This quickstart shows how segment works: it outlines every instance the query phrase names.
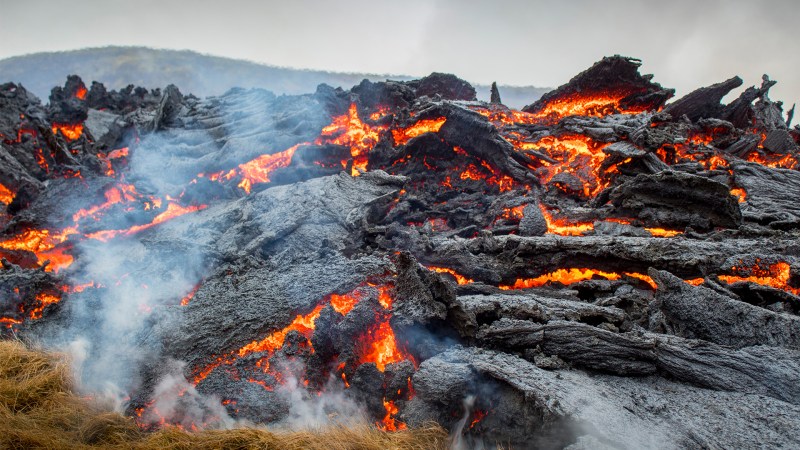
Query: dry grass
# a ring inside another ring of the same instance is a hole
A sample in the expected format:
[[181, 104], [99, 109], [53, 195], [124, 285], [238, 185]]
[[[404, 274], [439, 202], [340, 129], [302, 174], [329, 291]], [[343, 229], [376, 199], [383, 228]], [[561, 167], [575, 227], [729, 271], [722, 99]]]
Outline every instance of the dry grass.
[[352, 450], [406, 449], [413, 450], [443, 449], [447, 447], [447, 436], [444, 430], [435, 426], [393, 433], [383, 432], [373, 427], [332, 427], [320, 430], [289, 432], [273, 432], [249, 428], [195, 432], [185, 432], [171, 427], [152, 433], [142, 432], [131, 419], [110, 411], [74, 393], [67, 365], [63, 357], [30, 349], [18, 341], [0, 341], [0, 449], [28, 449], [32, 448], [65, 449], [115, 448], [124, 449], [319, 449]]

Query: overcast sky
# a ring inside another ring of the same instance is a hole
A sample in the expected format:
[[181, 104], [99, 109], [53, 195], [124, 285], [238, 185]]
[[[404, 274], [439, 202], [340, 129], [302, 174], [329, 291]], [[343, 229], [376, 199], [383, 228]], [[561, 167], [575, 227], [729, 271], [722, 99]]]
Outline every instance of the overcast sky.
[[620, 54], [643, 59], [643, 72], [655, 74], [655, 81], [678, 90], [678, 94], [739, 74], [747, 85], [758, 84], [764, 72], [780, 82], [772, 91], [772, 98], [790, 104], [800, 99], [800, 52], [796, 46], [800, 24], [800, 0], [614, 0], [592, 1], [504, 0], [484, 1], [456, 0], [286, 0], [282, 1], [208, 0], [71, 0], [67, 2], [35, 0], [0, 0], [0, 58], [42, 51], [56, 51], [108, 45], [127, 45], [182, 49], [281, 66], [337, 71], [424, 75], [434, 71], [451, 72], [472, 82], [520, 85], [558, 86], [605, 55]]

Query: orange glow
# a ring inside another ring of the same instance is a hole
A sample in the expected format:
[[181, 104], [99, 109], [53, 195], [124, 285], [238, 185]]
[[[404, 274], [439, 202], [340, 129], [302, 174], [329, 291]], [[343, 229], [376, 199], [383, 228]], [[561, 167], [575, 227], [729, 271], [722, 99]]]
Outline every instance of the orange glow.
[[745, 160], [758, 163], [762, 165], [774, 168], [795, 169], [800, 168], [800, 161], [793, 154], [781, 155], [767, 155], [757, 151], [752, 151], [746, 155]]
[[592, 279], [595, 275], [600, 276], [609, 280], [617, 280], [621, 278], [619, 274], [594, 270], [592, 269], [571, 268], [569, 269], [558, 269], [554, 271], [535, 278], [521, 279], [517, 279], [513, 285], [500, 285], [499, 288], [505, 290], [523, 289], [543, 286], [548, 283], [557, 282], [566, 285], [586, 280]]
[[395, 418], [399, 411], [399, 409], [393, 401], [387, 401], [384, 397], [383, 403], [386, 413], [383, 419], [376, 424], [385, 431], [396, 432], [394, 431], [403, 430], [407, 428], [406, 424], [400, 421]]
[[4, 317], [0, 317], [0, 325], [4, 326], [5, 328], [10, 329], [17, 325], [21, 324], [23, 322], [20, 320]]
[[201, 286], [198, 284], [184, 297], [181, 299], [180, 304], [182, 306], [187, 306], [189, 303], [193, 298]]
[[742, 203], [746, 202], [746, 196], [747, 198], [746, 192], [744, 189], [740, 188], [734, 188], [730, 190], [730, 194], [735, 197], [736, 197], [738, 202]]
[[444, 267], [426, 266], [427, 269], [440, 273], [447, 273], [455, 277], [457, 284], [462, 285], [469, 284], [474, 282], [474, 280], [465, 277], [459, 274], [452, 269]]
[[288, 149], [278, 153], [272, 154], [264, 154], [248, 162], [238, 166], [243, 178], [238, 186], [250, 194], [252, 184], [265, 183], [270, 182], [269, 174], [276, 169], [288, 166], [291, 163], [293, 155], [300, 145], [307, 145], [305, 143], [298, 144]]
[[198, 205], [182, 206], [174, 202], [170, 202], [165, 211], [157, 215], [150, 223], [133, 226], [127, 229], [119, 230], [105, 230], [87, 234], [86, 237], [98, 240], [105, 242], [120, 235], [132, 235], [185, 214], [205, 209], [208, 205]]
[[478, 409], [474, 411], [473, 415], [473, 419], [470, 424], [469, 428], [471, 429], [476, 425], [484, 418], [489, 414], [487, 413], [489, 412]]
[[109, 208], [115, 204], [126, 202], [132, 202], [138, 199], [140, 196], [136, 191], [134, 186], [129, 184], [119, 184], [108, 189], [104, 194], [106, 201], [99, 205], [93, 206], [87, 209], [79, 209], [72, 217], [73, 221], [77, 222], [82, 218], [95, 216], [99, 212]]
[[374, 362], [379, 371], [384, 372], [387, 364], [397, 363], [409, 359], [414, 360], [411, 356], [402, 351], [397, 347], [395, 334], [388, 321], [382, 321], [377, 325], [368, 330], [360, 341], [363, 343], [363, 353], [359, 363], [361, 364]]
[[347, 315], [360, 300], [360, 294], [356, 291], [341, 295], [339, 294], [332, 294], [328, 297], [331, 305], [335, 311], [342, 315]]
[[77, 90], [74, 95], [75, 98], [77, 98], [81, 100], [85, 100], [88, 91], [85, 86], [81, 85]]
[[646, 226], [645, 230], [655, 237], [667, 237], [665, 238], [673, 237], [677, 235], [682, 234], [682, 231], [674, 230], [669, 230], [661, 228], [647, 228]]
[[58, 134], [59, 130], [67, 141], [73, 141], [78, 139], [82, 135], [83, 129], [83, 124], [59, 124], [55, 123], [51, 125], [53, 134]]
[[291, 324], [281, 330], [274, 332], [263, 339], [259, 341], [254, 341], [244, 346], [237, 351], [237, 356], [242, 357], [257, 352], [267, 352], [271, 355], [276, 351], [282, 347], [286, 336], [291, 331], [297, 331], [307, 338], [313, 333], [315, 321], [318, 317], [324, 305], [317, 305], [311, 313], [304, 315], [298, 315]]
[[48, 305], [56, 303], [60, 301], [60, 297], [59, 296], [47, 293], [41, 293], [36, 296], [36, 299], [40, 304], [32, 310], [28, 316], [32, 319], [38, 319], [42, 317], [43, 311]]
[[544, 108], [532, 115], [537, 118], [552, 121], [556, 121], [565, 117], [574, 116], [603, 117], [612, 114], [638, 114], [648, 110], [645, 108], [635, 108], [623, 109], [620, 105], [620, 101], [624, 98], [631, 94], [630, 92], [620, 91], [618, 92], [596, 93], [577, 93], [560, 98], [555, 99], [546, 104]]
[[800, 295], [800, 288], [791, 287], [788, 283], [791, 277], [791, 266], [785, 262], [778, 262], [765, 267], [760, 266], [761, 261], [758, 258], [755, 265], [751, 267], [735, 266], [731, 268], [734, 275], [719, 275], [719, 279], [729, 284], [738, 282], [747, 281], [787, 291], [796, 295]]
[[409, 140], [413, 138], [429, 132], [438, 132], [442, 125], [446, 122], [446, 118], [439, 118], [435, 119], [429, 119], [421, 120], [410, 127], [404, 128], [394, 129], [391, 131], [396, 145], [405, 145]]
[[351, 172], [351, 176], [358, 176], [361, 171], [366, 171], [369, 151], [377, 144], [381, 132], [387, 129], [385, 125], [373, 126], [365, 123], [359, 118], [356, 104], [352, 103], [348, 111], [348, 115], [336, 116], [330, 125], [323, 128], [320, 136], [315, 140], [315, 144], [336, 144], [350, 147], [353, 164]]
[[13, 200], [15, 196], [15, 194], [10, 190], [6, 187], [4, 185], [0, 184], [0, 202], [1, 202], [7, 205], [11, 203]]
[[705, 281], [704, 278], [695, 278], [693, 279], [683, 280], [687, 283], [694, 286], [698, 286], [704, 282]]
[[593, 230], [593, 223], [583, 222], [585, 223], [571, 223], [565, 219], [555, 219], [544, 206], [540, 204], [539, 207], [547, 223], [548, 233], [566, 236], [578, 236], [587, 231]]
[[69, 266], [73, 260], [72, 256], [63, 253], [68, 249], [62, 248], [56, 248], [56, 246], [65, 242], [69, 236], [77, 232], [76, 228], [70, 227], [58, 233], [53, 233], [49, 230], [29, 229], [22, 232], [4, 241], [0, 241], [0, 247], [9, 250], [15, 250], [28, 251], [34, 253], [37, 257], [40, 266], [47, 260], [51, 260], [51, 264], [47, 266], [46, 271], [57, 271], [60, 269]]
[[558, 163], [552, 164], [544, 162], [543, 166], [534, 169], [540, 181], [543, 185], [549, 184], [557, 174], [567, 172], [582, 182], [583, 188], [580, 194], [587, 198], [595, 196], [608, 186], [609, 182], [603, 178], [614, 172], [615, 167], [609, 168], [602, 172], [602, 165], [607, 155], [601, 150], [609, 144], [595, 142], [589, 137], [576, 134], [569, 134], [558, 137], [554, 136], [545, 136], [534, 142], [524, 142], [511, 139], [511, 143], [519, 150], [537, 150], [542, 151], [549, 157]]
[[656, 289], [657, 287], [656, 283], [654, 281], [650, 276], [638, 273], [632, 272], [625, 272], [625, 275], [634, 278], [641, 280], [648, 284], [652, 289]]

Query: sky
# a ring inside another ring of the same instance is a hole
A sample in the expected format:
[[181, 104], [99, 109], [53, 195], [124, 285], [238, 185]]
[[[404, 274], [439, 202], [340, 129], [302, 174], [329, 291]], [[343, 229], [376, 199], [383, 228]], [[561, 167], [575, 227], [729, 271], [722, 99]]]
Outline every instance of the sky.
[[423, 0], [292, 0], [274, 1], [222, 0], [71, 0], [67, 2], [36, 0], [0, 0], [0, 59], [30, 53], [112, 45], [142, 46], [193, 51], [279, 66], [349, 72], [424, 75], [434, 71], [453, 73], [472, 82], [556, 87], [606, 55], [621, 54], [643, 60], [642, 72], [655, 74], [654, 81], [676, 89], [680, 95], [739, 74], [747, 85], [760, 84], [764, 72], [779, 81], [770, 96], [789, 105], [800, 99], [800, 54], [796, 47], [800, 18], [800, 0], [560, 0]]

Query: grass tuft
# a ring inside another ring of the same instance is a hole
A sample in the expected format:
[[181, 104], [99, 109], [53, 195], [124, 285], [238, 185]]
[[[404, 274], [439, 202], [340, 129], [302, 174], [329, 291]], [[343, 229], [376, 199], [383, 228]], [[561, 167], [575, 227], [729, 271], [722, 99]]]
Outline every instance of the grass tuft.
[[303, 431], [272, 431], [256, 428], [244, 428], [190, 432], [170, 427], [151, 433], [140, 430], [133, 420], [111, 411], [103, 406], [76, 394], [66, 359], [62, 356], [32, 349], [17, 341], [0, 341], [0, 449], [28, 449], [32, 448], [67, 449], [117, 448], [123, 449], [272, 449], [381, 450], [385, 449], [412, 450], [447, 449], [447, 433], [436, 425], [389, 433], [368, 425], [344, 427], [339, 426]]

